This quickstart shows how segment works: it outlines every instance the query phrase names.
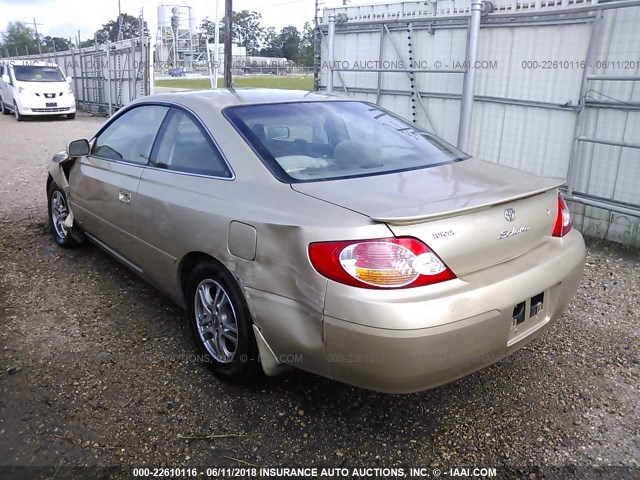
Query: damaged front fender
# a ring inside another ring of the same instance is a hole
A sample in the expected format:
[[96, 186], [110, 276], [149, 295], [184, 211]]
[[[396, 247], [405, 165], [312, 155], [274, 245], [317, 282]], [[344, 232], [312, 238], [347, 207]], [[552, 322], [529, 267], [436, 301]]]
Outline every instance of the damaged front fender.
[[63, 190], [67, 200], [67, 205], [69, 213], [64, 222], [64, 227], [73, 231], [74, 216], [71, 204], [71, 195], [68, 176], [72, 163], [79, 157], [71, 157], [65, 150], [54, 155], [50, 162], [49, 169], [49, 173], [56, 184]]

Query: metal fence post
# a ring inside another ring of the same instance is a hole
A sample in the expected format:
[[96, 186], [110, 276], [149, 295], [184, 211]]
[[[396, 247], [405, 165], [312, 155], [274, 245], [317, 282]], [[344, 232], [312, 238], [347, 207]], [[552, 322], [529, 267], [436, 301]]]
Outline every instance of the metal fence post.
[[146, 83], [149, 96], [155, 94], [155, 88], [154, 81], [155, 83], [154, 60], [154, 50], [152, 42], [147, 38], [144, 39], [147, 56], [147, 68], [145, 78]]
[[76, 98], [76, 100], [79, 100], [80, 96], [79, 94], [77, 72], [76, 56], [76, 52], [72, 50], [71, 51], [71, 55], [72, 63], [74, 94]]
[[108, 113], [110, 117], [112, 114], [112, 90], [111, 79], [112, 81], [111, 74], [111, 55], [110, 51], [111, 43], [108, 41], [105, 47], [106, 49], [107, 71], [107, 87], [108, 109]]
[[601, 26], [604, 10], [599, 10], [593, 23], [591, 33], [589, 45], [586, 54], [578, 101], [578, 108], [574, 128], [573, 142], [568, 163], [567, 178], [567, 188], [569, 197], [573, 195], [573, 191], [577, 186], [577, 170], [578, 166], [577, 158], [580, 145], [578, 138], [582, 131], [585, 118], [585, 110], [586, 96], [589, 85], [589, 69], [594, 63], [598, 50]]
[[466, 71], [464, 79], [461, 103], [460, 116], [457, 147], [461, 150], [466, 152], [469, 148], [470, 137], [475, 84], [475, 65], [477, 54], [480, 26], [481, 16], [483, 9], [483, 4], [482, 0], [472, 0], [471, 7], [471, 14], [469, 19], [466, 52]]
[[333, 72], [334, 64], [333, 66], [335, 51], [335, 31], [336, 17], [334, 14], [330, 14], [328, 18], [328, 70], [327, 85], [326, 89], [327, 93], [333, 93]]
[[[378, 59], [379, 63], [378, 66], [382, 66], [384, 58], [383, 56], [384, 38], [385, 32], [384, 25], [380, 25], [379, 49], [379, 54]], [[382, 73], [380, 70], [377, 74], [377, 78], [376, 101], [376, 105], [380, 105], [381, 92], [382, 80]]]

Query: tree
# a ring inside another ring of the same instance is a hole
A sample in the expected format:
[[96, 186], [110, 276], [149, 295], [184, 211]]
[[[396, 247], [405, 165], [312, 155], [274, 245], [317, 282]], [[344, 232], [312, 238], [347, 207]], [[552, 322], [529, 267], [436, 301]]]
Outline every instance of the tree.
[[[249, 55], [254, 55], [258, 53], [263, 40], [264, 30], [260, 25], [261, 15], [254, 11], [244, 10], [240, 12], [233, 12], [232, 17], [232, 42], [237, 45], [245, 47]], [[215, 36], [215, 23], [207, 17], [203, 21], [200, 27], [203, 33], [207, 39], [213, 39]], [[225, 30], [224, 19], [221, 19], [219, 30], [220, 34], [219, 39], [220, 44], [224, 42]]]
[[[200, 26], [200, 29], [202, 33], [202, 36], [206, 39], [205, 43], [207, 42], [214, 43], [215, 35], [215, 23], [207, 18], [206, 16]], [[219, 37], [219, 42], [221, 40]]]
[[79, 48], [84, 48], [91, 47], [95, 45], [95, 40], [96, 39], [92, 38], [80, 42]]
[[[140, 37], [143, 32], [145, 36], [149, 35], [147, 24], [145, 21], [144, 26], [144, 32], [140, 31], [140, 25], [138, 17], [123, 13], [122, 31], [123, 35], [123, 39], [128, 39]], [[118, 40], [119, 23], [118, 19], [115, 19], [103, 24], [101, 29], [97, 30], [94, 35], [94, 37], [97, 41], [98, 44], [104, 44], [108, 42], [114, 42]], [[85, 45], [89, 42], [89, 46], [94, 44], [94, 40], [90, 39], [81, 43], [81, 45]]]
[[73, 44], [68, 40], [62, 37], [58, 37], [44, 36], [43, 40], [45, 47], [42, 51], [48, 51], [48, 52], [69, 50], [73, 48]]
[[38, 54], [38, 44], [33, 29], [29, 28], [24, 22], [9, 22], [6, 32], [4, 35], [4, 41], [2, 45], [2, 49], [4, 53], [8, 52], [9, 56], [15, 56], [17, 54], [22, 55], [31, 54]]
[[279, 35], [274, 27], [268, 27], [264, 32], [262, 42], [262, 47], [259, 52], [259, 55], [263, 56], [272, 57], [282, 57], [282, 47]]
[[300, 44], [301, 40], [299, 30], [294, 26], [290, 25], [281, 29], [280, 37], [280, 41], [282, 52], [282, 56], [293, 62], [298, 63], [300, 55]]
[[311, 26], [309, 22], [305, 22], [302, 36], [300, 44], [300, 51], [299, 64], [306, 66], [312, 66], [314, 59], [314, 30]]
[[260, 25], [261, 15], [253, 11], [244, 10], [240, 12], [234, 12], [232, 18], [233, 38], [237, 41], [239, 45], [245, 47], [248, 54], [253, 55], [257, 54], [261, 44], [264, 30]]

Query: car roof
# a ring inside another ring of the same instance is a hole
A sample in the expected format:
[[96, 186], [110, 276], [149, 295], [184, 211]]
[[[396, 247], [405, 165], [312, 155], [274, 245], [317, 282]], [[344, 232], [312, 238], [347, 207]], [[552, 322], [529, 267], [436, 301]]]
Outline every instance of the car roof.
[[339, 101], [344, 100], [335, 96], [300, 90], [271, 89], [267, 88], [239, 88], [235, 89], [194, 90], [157, 94], [141, 98], [131, 103], [143, 103], [166, 102], [186, 106], [195, 110], [203, 108], [220, 111], [229, 106], [299, 102], [328, 101]]

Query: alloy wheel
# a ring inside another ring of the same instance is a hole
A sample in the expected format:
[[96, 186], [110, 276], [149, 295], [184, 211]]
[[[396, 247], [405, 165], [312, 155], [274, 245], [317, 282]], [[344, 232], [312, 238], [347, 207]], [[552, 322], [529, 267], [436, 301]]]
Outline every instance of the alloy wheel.
[[61, 239], [67, 238], [68, 232], [64, 224], [64, 223], [69, 213], [66, 201], [62, 192], [56, 190], [52, 193], [51, 202], [51, 209], [52, 223], [56, 233]]
[[219, 283], [211, 279], [203, 279], [196, 288], [194, 299], [194, 310], [199, 338], [208, 353], [217, 361], [221, 363], [229, 363], [233, 361], [238, 347], [238, 328], [236, 312], [227, 292]]

